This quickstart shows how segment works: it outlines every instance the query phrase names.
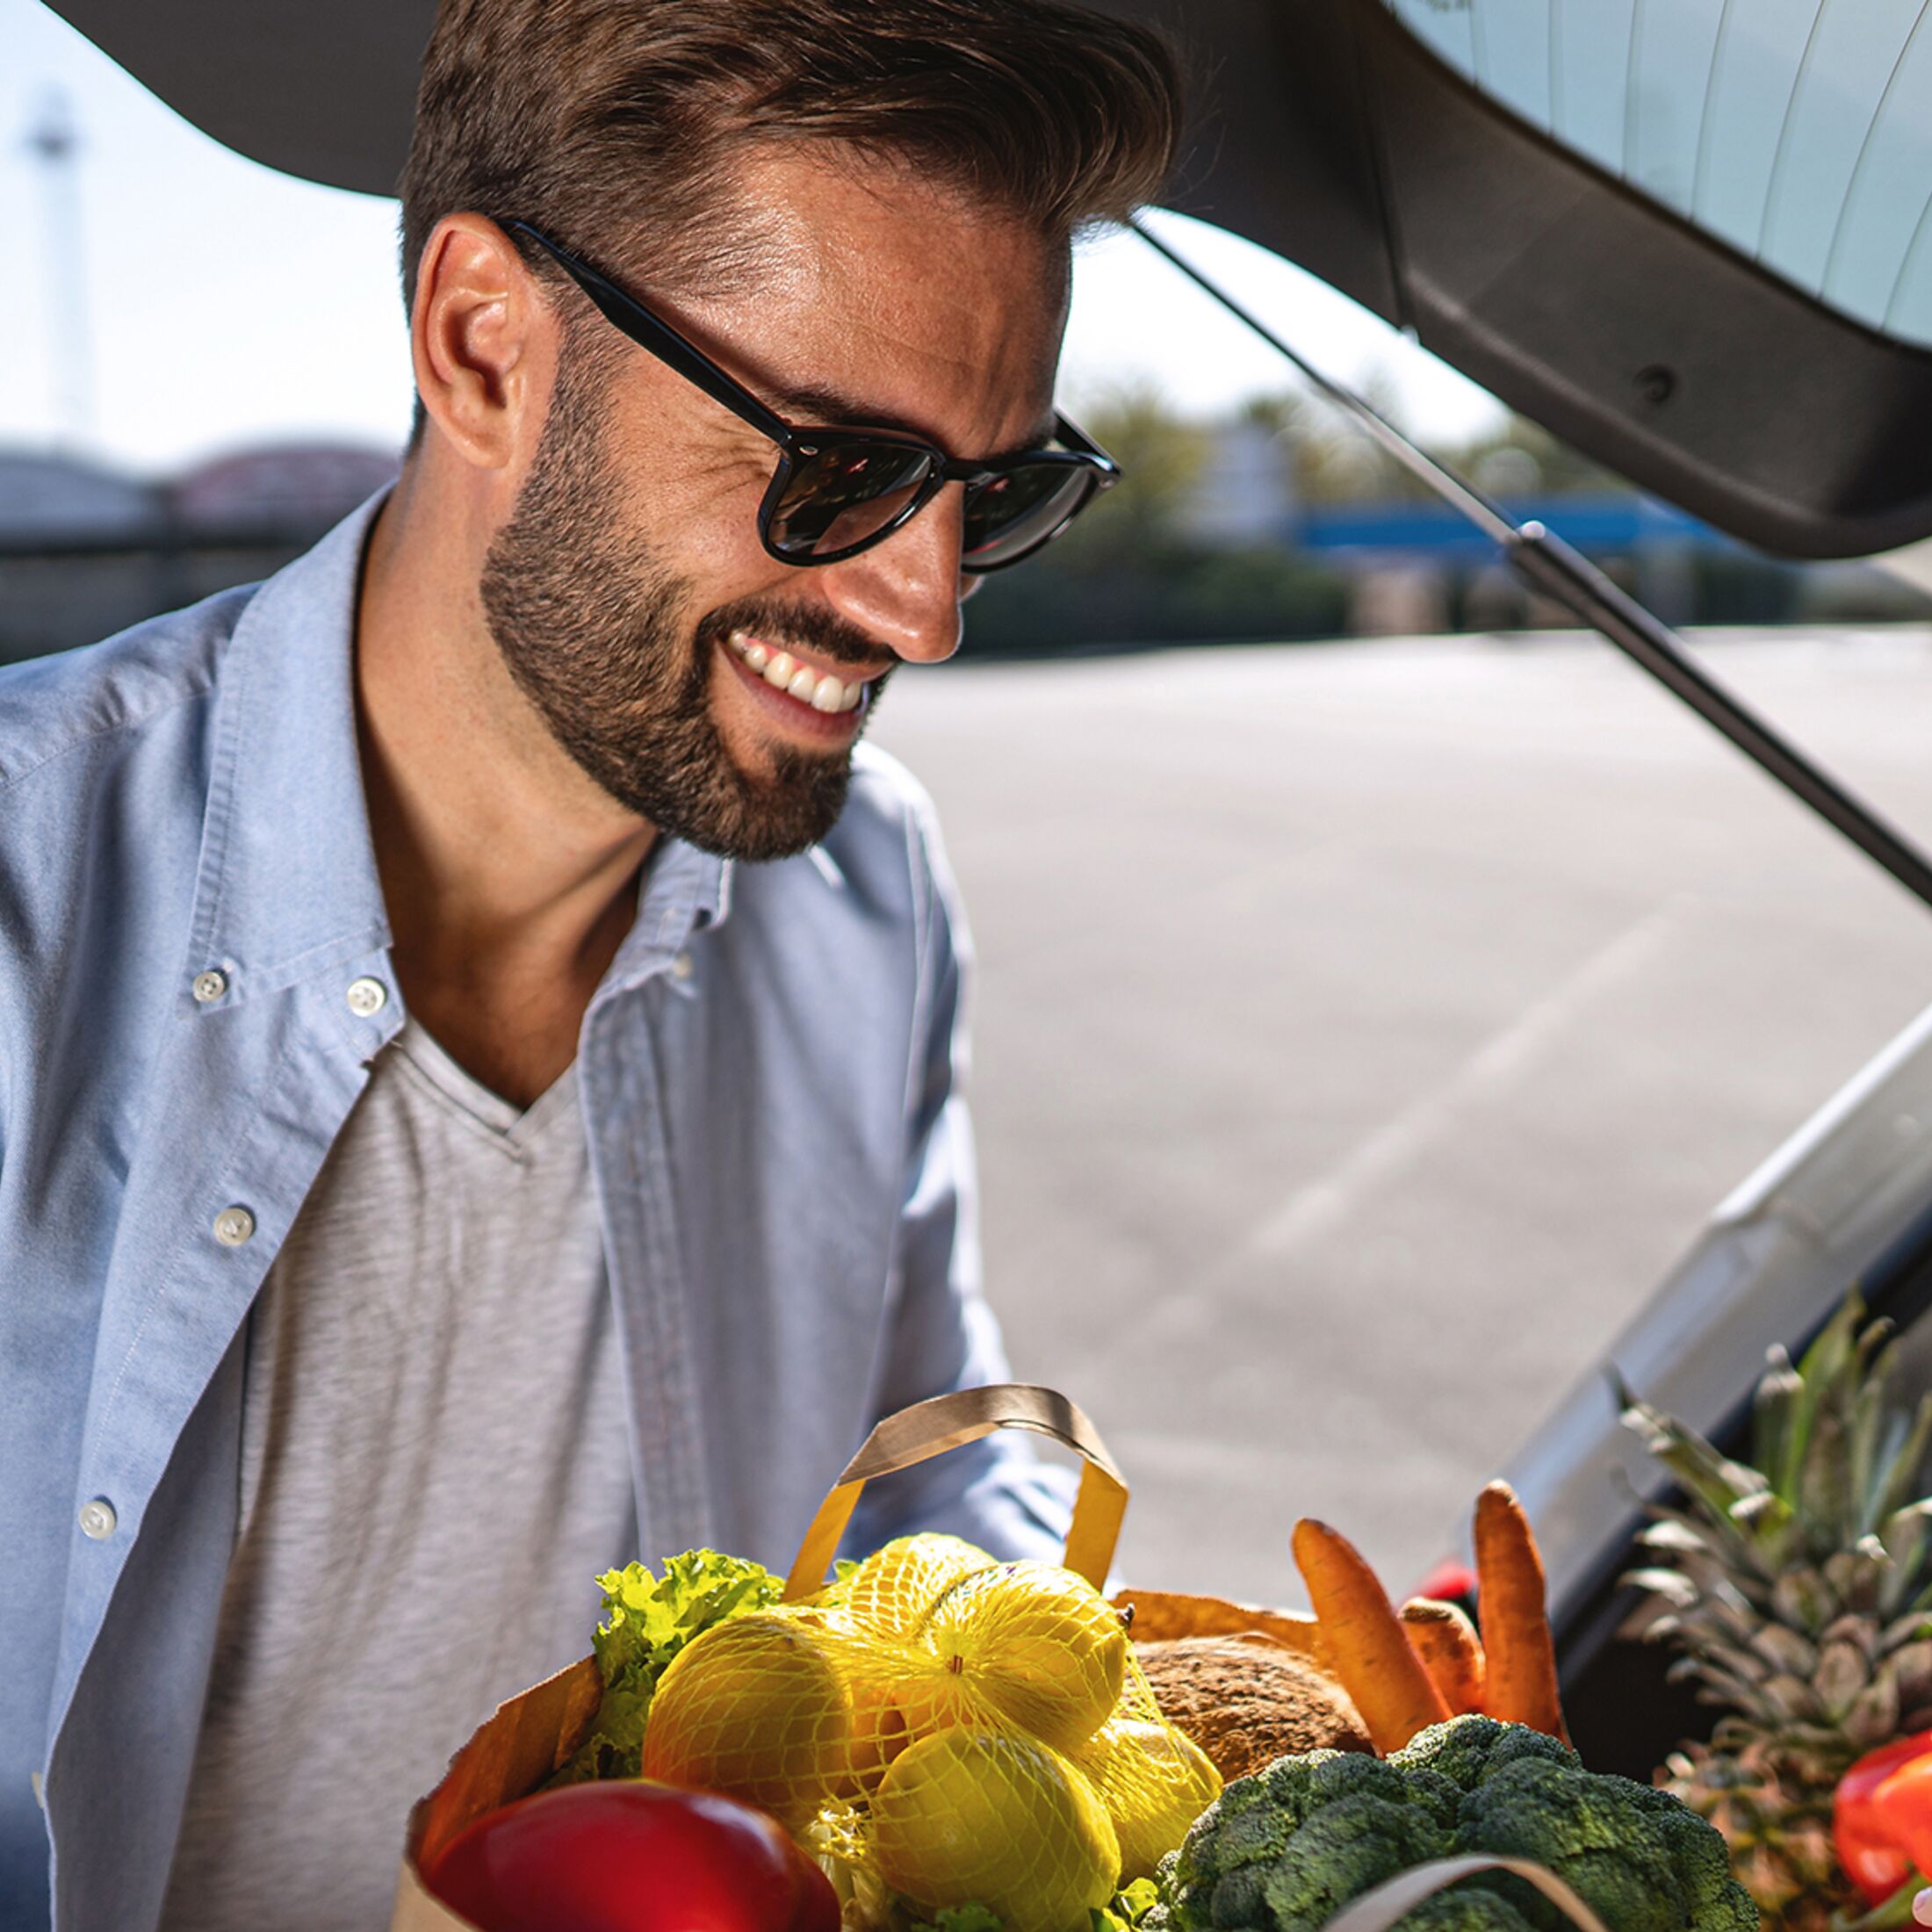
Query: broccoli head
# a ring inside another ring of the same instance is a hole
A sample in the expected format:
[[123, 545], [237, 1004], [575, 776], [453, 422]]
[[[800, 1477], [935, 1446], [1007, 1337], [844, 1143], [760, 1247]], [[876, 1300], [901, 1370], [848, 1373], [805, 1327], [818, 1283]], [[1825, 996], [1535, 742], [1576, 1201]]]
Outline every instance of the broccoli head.
[[[1661, 1833], [1628, 1795], [1632, 1781], [1588, 1773], [1575, 1766], [1525, 1759], [1493, 1771], [1464, 1798], [1456, 1835], [1457, 1851], [1533, 1859], [1555, 1871], [1619, 1932], [1675, 1932], [1691, 1922], [1686, 1892]], [[1554, 1929], [1565, 1922], [1554, 1908], [1538, 1900], [1533, 1916]], [[1521, 1902], [1530, 1895], [1524, 1887], [1512, 1893]]]
[[[1387, 1761], [1332, 1751], [1278, 1760], [1265, 1771], [1231, 1784], [1197, 1821], [1166, 1875], [1170, 1905], [1166, 1932], [1315, 1932], [1349, 1902], [1398, 1872], [1438, 1857], [1460, 1854], [1527, 1858], [1555, 1871], [1618, 1932], [1756, 1932], [1756, 1910], [1730, 1876], [1727, 1848], [1716, 1830], [1663, 1791], [1585, 1770], [1568, 1748], [1532, 1730], [1465, 1716], [1429, 1730]], [[1567, 1921], [1534, 1888], [1505, 1873], [1471, 1879], [1404, 1916], [1405, 1932], [1554, 1932]]]
[[1294, 1837], [1293, 1856], [1279, 1861], [1263, 1881], [1262, 1898], [1268, 1913], [1266, 1923], [1280, 1932], [1318, 1932], [1345, 1903], [1404, 1870], [1448, 1854], [1450, 1836], [1425, 1806], [1359, 1793], [1341, 1798], [1310, 1817]]
[[1179, 1855], [1170, 1886], [1180, 1932], [1314, 1932], [1351, 1899], [1406, 1868], [1447, 1853], [1456, 1817], [1457, 1793], [1440, 1778], [1408, 1774], [1364, 1754], [1324, 1752], [1279, 1760], [1263, 1772], [1231, 1784], [1193, 1827]]
[[1427, 1770], [1445, 1777], [1461, 1791], [1472, 1791], [1489, 1775], [1525, 1757], [1575, 1766], [1581, 1762], [1574, 1751], [1558, 1740], [1528, 1727], [1470, 1713], [1424, 1729], [1388, 1761], [1404, 1769]]
[[1531, 1924], [1504, 1899], [1477, 1885], [1467, 1883], [1428, 1900], [1398, 1921], [1393, 1932], [1533, 1932]]

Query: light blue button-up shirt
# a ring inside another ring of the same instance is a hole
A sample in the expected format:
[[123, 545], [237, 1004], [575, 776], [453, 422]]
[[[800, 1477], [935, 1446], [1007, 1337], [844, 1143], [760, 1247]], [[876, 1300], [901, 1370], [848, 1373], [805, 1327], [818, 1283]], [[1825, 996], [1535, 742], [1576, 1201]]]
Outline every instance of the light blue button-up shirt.
[[[244, 1324], [251, 1302], [403, 1007], [354, 984], [397, 987], [357, 761], [352, 680], [354, 599], [370, 505], [282, 573], [82, 652], [0, 672], [0, 1926], [147, 1932], [158, 1915], [194, 1753], [237, 1508]], [[960, 1005], [965, 941], [927, 800], [890, 759], [861, 751], [847, 811], [822, 846], [793, 861], [750, 868], [665, 840], [646, 869], [637, 919], [581, 1024], [579, 1078], [625, 1372], [641, 1546], [659, 1554], [707, 1543], [786, 1567], [820, 1498], [876, 1417], [914, 1399], [1006, 1375], [997, 1330], [979, 1293]], [[1064, 1489], [1009, 1435], [924, 1464], [869, 1493], [860, 1540], [931, 1525], [1012, 1554], [1051, 1554], [1064, 1525]]]

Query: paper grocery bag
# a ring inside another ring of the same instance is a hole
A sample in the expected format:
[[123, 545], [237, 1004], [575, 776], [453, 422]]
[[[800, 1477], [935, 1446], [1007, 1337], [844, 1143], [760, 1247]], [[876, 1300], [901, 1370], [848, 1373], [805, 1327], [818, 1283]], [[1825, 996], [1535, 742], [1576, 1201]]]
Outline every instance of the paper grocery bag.
[[[1128, 1497], [1127, 1485], [1092, 1424], [1076, 1405], [1052, 1389], [1008, 1383], [956, 1391], [913, 1405], [880, 1422], [844, 1470], [810, 1526], [785, 1586], [788, 1601], [808, 1596], [822, 1586], [861, 1492], [868, 1481], [1008, 1427], [1047, 1435], [1081, 1454], [1085, 1464], [1063, 1561], [1100, 1589], [1105, 1587]], [[567, 1761], [592, 1728], [603, 1691], [595, 1657], [588, 1657], [503, 1705], [457, 1755], [442, 1783], [411, 1812], [391, 1932], [476, 1932], [471, 1922], [430, 1896], [421, 1878], [452, 1838], [482, 1815], [532, 1793]]]
[[530, 1793], [563, 1765], [589, 1733], [602, 1698], [602, 1682], [595, 1657], [587, 1657], [501, 1705], [454, 1757], [442, 1783], [412, 1810], [391, 1932], [473, 1932], [472, 1922], [431, 1897], [420, 1880], [422, 1864], [432, 1864], [450, 1841], [475, 1819]]

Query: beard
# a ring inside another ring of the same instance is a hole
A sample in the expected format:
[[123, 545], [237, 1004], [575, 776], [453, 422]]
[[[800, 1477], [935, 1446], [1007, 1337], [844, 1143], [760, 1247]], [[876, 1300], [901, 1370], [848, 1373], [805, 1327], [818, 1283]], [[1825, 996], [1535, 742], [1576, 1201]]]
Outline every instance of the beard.
[[[612, 799], [664, 833], [719, 856], [761, 862], [794, 855], [823, 840], [842, 811], [849, 786], [851, 746], [821, 753], [783, 744], [768, 747], [766, 770], [748, 773], [732, 756], [709, 708], [712, 666], [731, 631], [739, 628], [843, 665], [876, 664], [881, 651], [861, 633], [820, 607], [765, 596], [743, 599], [691, 619], [692, 586], [637, 539], [615, 529], [612, 511], [627, 495], [601, 436], [602, 371], [567, 348], [535, 462], [509, 518], [490, 543], [479, 586], [487, 622], [508, 670], [559, 745]], [[868, 716], [886, 681], [883, 674], [869, 685]]]

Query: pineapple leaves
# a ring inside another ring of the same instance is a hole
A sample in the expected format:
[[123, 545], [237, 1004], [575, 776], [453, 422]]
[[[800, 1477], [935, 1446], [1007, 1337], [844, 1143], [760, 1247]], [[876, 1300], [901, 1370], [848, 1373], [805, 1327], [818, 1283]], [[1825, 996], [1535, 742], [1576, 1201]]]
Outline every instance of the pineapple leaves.
[[1758, 1384], [1753, 1397], [1753, 1453], [1758, 1467], [1763, 1471], [1773, 1493], [1790, 1501], [1794, 1493], [1796, 1468], [1802, 1456], [1804, 1437], [1800, 1412], [1805, 1386], [1784, 1347], [1776, 1344], [1769, 1352], [1770, 1367]]
[[1805, 1457], [1797, 1473], [1795, 1504], [1808, 1526], [1807, 1543], [1812, 1557], [1821, 1560], [1839, 1553], [1857, 1534], [1856, 1509], [1852, 1501], [1852, 1462], [1848, 1420], [1839, 1407], [1821, 1408], [1813, 1417]]
[[1932, 1442], [1932, 1394], [1922, 1398], [1908, 1425], [1901, 1416], [1893, 1419], [1898, 1439], [1884, 1456], [1871, 1514], [1874, 1521], [1883, 1523], [1924, 1494], [1924, 1467]]
[[1714, 1518], [1727, 1522], [1739, 1502], [1765, 1494], [1770, 1487], [1762, 1472], [1724, 1457], [1698, 1433], [1640, 1400], [1632, 1399], [1624, 1409], [1623, 1419], [1644, 1441], [1647, 1448]]
[[1880, 1585], [1880, 1611], [1888, 1617], [1899, 1616], [1922, 1575], [1928, 1548], [1932, 1548], [1932, 1501], [1921, 1500], [1894, 1510], [1881, 1520], [1876, 1535], [1890, 1558], [1890, 1567]]
[[1784, 1349], [1772, 1348], [1751, 1401], [1751, 1463], [1736, 1463], [1688, 1425], [1618, 1388], [1626, 1422], [1678, 1487], [1637, 1537], [1642, 1567], [1623, 1580], [1642, 1595], [1623, 1629], [1665, 1643], [1676, 1654], [1668, 1675], [1722, 1712], [1707, 1744], [1686, 1744], [1668, 1763], [1669, 1785], [1727, 1834], [1734, 1868], [1770, 1924], [1811, 1932], [1848, 1898], [1831, 1842], [1830, 1792], [1856, 1758], [1906, 1729], [1932, 1728], [1932, 1398], [1913, 1403], [1900, 1388], [1900, 1351], [1889, 1322], [1873, 1319], [1854, 1291], [1795, 1365]]

